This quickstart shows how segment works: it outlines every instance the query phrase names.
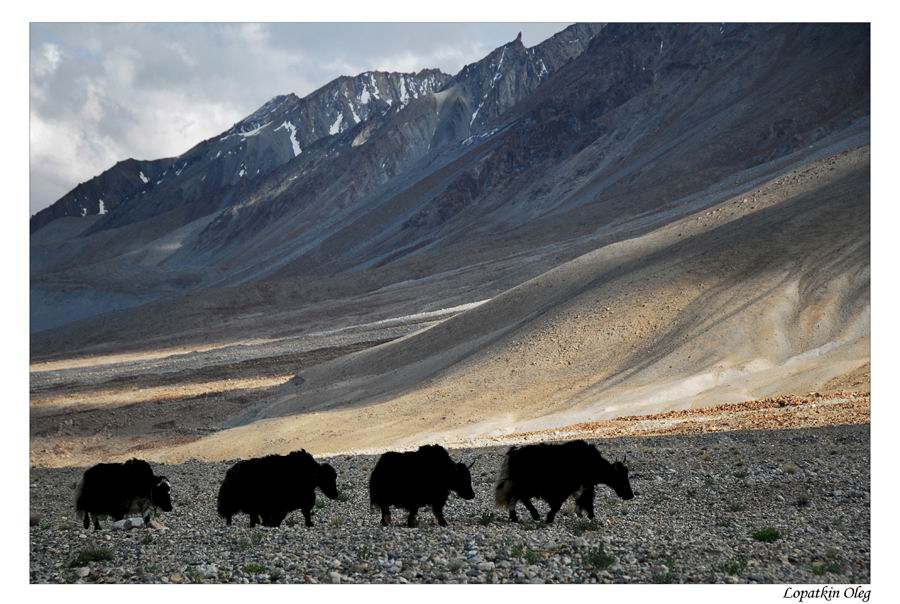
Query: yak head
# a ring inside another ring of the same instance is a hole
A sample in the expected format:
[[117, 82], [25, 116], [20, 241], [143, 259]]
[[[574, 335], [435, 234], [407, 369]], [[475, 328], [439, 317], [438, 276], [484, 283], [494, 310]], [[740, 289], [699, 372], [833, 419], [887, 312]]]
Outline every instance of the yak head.
[[333, 500], [338, 497], [338, 493], [336, 483], [336, 470], [330, 464], [324, 463], [319, 465], [319, 468], [316, 474], [316, 482], [321, 491], [329, 498]]
[[158, 508], [165, 512], [171, 512], [173, 508], [171, 497], [171, 486], [167, 478], [163, 476], [154, 476], [155, 483], [151, 490], [151, 501], [154, 507]]
[[621, 461], [616, 461], [608, 466], [605, 472], [605, 477], [602, 482], [612, 488], [618, 496], [624, 500], [629, 500], [633, 498], [634, 494], [630, 485], [628, 469], [625, 464], [626, 457]]
[[470, 469], [475, 463], [474, 461], [467, 466], [464, 462], [458, 462], [455, 467], [452, 490], [458, 494], [462, 499], [469, 500], [476, 498], [472, 485]]

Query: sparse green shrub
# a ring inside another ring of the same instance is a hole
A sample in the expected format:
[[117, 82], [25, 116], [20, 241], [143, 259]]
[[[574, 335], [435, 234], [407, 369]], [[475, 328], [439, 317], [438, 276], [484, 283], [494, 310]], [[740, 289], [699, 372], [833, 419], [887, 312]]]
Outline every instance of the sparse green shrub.
[[350, 497], [346, 492], [342, 491], [338, 494], [336, 501], [343, 503], [350, 501]]
[[142, 566], [139, 570], [138, 575], [157, 575], [161, 573], [161, 569], [158, 565], [151, 563]]
[[669, 559], [666, 562], [664, 571], [660, 571], [653, 573], [651, 580], [653, 583], [660, 584], [670, 584], [675, 582], [675, 564], [673, 560]]
[[746, 568], [747, 564], [746, 560], [741, 558], [735, 558], [719, 565], [718, 570], [725, 574], [734, 576], [743, 573]]
[[510, 551], [510, 555], [517, 558], [523, 556], [525, 552], [525, 547], [521, 544], [515, 544]]
[[539, 552], [532, 549], [528, 549], [524, 554], [524, 558], [526, 562], [530, 565], [534, 564], [538, 562], [540, 558]]
[[105, 561], [109, 561], [113, 559], [113, 554], [111, 550], [105, 547], [97, 546], [90, 546], [81, 550], [73, 560], [69, 564], [70, 567], [80, 567], [87, 566], [89, 562]]
[[584, 554], [583, 559], [586, 566], [590, 568], [602, 570], [610, 566], [615, 562], [615, 558], [606, 553], [603, 546], [601, 545]]
[[837, 560], [827, 560], [823, 562], [814, 563], [812, 567], [813, 574], [819, 577], [827, 573], [832, 573], [839, 574], [844, 570]]
[[752, 532], [752, 537], [758, 541], [770, 543], [781, 539], [782, 535], [776, 528], [770, 527], [767, 527], [759, 529]]
[[742, 502], [738, 501], [732, 501], [728, 507], [728, 511], [734, 513], [742, 512], [746, 510], [746, 506]]
[[152, 535], [148, 531], [143, 537], [140, 541], [139, 543], [142, 545], [149, 545], [153, 543], [153, 539]]
[[810, 502], [809, 498], [805, 495], [801, 495], [796, 498], [794, 505], [801, 509], [809, 506]]
[[258, 563], [248, 563], [243, 566], [243, 571], [248, 574], [261, 574], [267, 570], [266, 566]]
[[594, 520], [588, 520], [580, 519], [582, 520], [577, 520], [573, 526], [573, 533], [576, 535], [581, 535], [586, 532], [599, 530], [600, 528], [599, 524]]
[[258, 546], [264, 541], [265, 537], [264, 533], [258, 530], [251, 533], [250, 539], [252, 546]]
[[493, 512], [483, 512], [478, 520], [479, 524], [483, 526], [487, 526], [491, 524], [495, 521], [496, 517]]

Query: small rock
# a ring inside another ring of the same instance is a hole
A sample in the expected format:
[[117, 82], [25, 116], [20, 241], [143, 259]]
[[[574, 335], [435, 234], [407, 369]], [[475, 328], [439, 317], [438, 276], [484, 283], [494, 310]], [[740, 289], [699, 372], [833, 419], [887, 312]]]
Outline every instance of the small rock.
[[75, 569], [75, 573], [79, 578], [83, 578], [87, 577], [90, 573], [90, 568], [88, 567], [79, 567]]
[[213, 564], [202, 564], [197, 567], [197, 570], [200, 575], [205, 578], [212, 578], [217, 577], [218, 573], [218, 568]]
[[331, 583], [336, 584], [340, 584], [341, 582], [341, 574], [336, 571], [331, 571], [329, 574], [329, 578]]

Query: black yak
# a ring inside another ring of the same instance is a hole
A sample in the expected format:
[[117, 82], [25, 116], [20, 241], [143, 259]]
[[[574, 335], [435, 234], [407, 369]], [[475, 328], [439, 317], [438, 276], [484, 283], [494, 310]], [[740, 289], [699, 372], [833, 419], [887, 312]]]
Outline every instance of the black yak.
[[370, 476], [369, 489], [371, 506], [381, 510], [381, 525], [388, 526], [391, 521], [390, 507], [395, 506], [408, 510], [407, 526], [416, 527], [416, 515], [420, 507], [431, 506], [433, 514], [440, 526], [448, 526], [443, 511], [450, 491], [456, 492], [463, 499], [470, 500], [475, 497], [471, 482], [470, 468], [475, 464], [454, 463], [446, 449], [438, 445], [425, 445], [413, 452], [387, 452], [380, 457]]
[[218, 514], [230, 525], [235, 514], [244, 513], [249, 515], [251, 528], [260, 523], [269, 527], [278, 527], [290, 512], [299, 509], [303, 512], [306, 527], [313, 527], [311, 515], [315, 502], [315, 490], [317, 486], [329, 499], [336, 499], [338, 495], [336, 484], [336, 472], [332, 466], [326, 463], [319, 464], [305, 449], [284, 455], [273, 455], [236, 462], [227, 472], [218, 494], [217, 505]]
[[544, 500], [551, 506], [545, 522], [551, 523], [567, 498], [574, 495], [576, 499], [576, 511], [585, 513], [592, 519], [594, 515], [593, 505], [594, 489], [595, 484], [604, 484], [610, 487], [624, 500], [634, 498], [624, 461], [611, 463], [604, 459], [596, 447], [580, 440], [557, 444], [538, 444], [512, 448], [507, 452], [496, 484], [495, 495], [497, 506], [508, 509], [510, 521], [517, 522], [516, 504], [521, 500], [535, 521], [540, 518], [531, 500], [536, 497]]
[[103, 463], [95, 465], [85, 471], [83, 477], [76, 487], [75, 505], [77, 518], [83, 521], [83, 528], [88, 529], [92, 520], [96, 531], [100, 529], [99, 516], [109, 516], [117, 521], [122, 519], [127, 515], [142, 515], [146, 527], [157, 509], [167, 512], [172, 511], [172, 505], [170, 492], [171, 486], [166, 477], [154, 475], [152, 468], [145, 460], [132, 459], [123, 463]]

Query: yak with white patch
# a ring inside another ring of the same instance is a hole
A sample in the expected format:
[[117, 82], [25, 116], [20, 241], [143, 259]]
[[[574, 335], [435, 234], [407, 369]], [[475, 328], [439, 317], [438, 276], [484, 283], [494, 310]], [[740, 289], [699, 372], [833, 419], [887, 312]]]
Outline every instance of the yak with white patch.
[[430, 506], [434, 516], [440, 526], [448, 526], [443, 511], [451, 490], [467, 501], [476, 497], [472, 488], [470, 469], [474, 462], [468, 466], [461, 462], [454, 462], [445, 448], [439, 445], [425, 445], [412, 452], [387, 452], [380, 457], [370, 476], [369, 489], [371, 507], [381, 510], [381, 525], [388, 526], [391, 522], [391, 506], [399, 507], [408, 511], [407, 526], [416, 527], [416, 516], [421, 507]]
[[546, 523], [552, 523], [563, 503], [571, 496], [576, 497], [576, 510], [580, 514], [585, 511], [590, 519], [594, 517], [593, 501], [595, 484], [609, 485], [623, 500], [633, 499], [634, 495], [629, 482], [628, 470], [623, 461], [610, 462], [604, 459], [596, 447], [580, 440], [557, 444], [537, 444], [511, 448], [506, 454], [496, 485], [495, 498], [497, 506], [508, 510], [510, 521], [518, 522], [516, 506], [520, 500], [536, 521], [540, 517], [531, 500], [535, 498], [543, 499], [551, 506], [546, 518]]
[[338, 495], [336, 484], [336, 471], [330, 464], [317, 462], [312, 455], [301, 449], [285, 455], [273, 455], [236, 462], [227, 472], [218, 494], [217, 505], [218, 514], [230, 525], [233, 516], [239, 513], [247, 513], [252, 528], [261, 522], [263, 526], [278, 527], [290, 512], [301, 509], [307, 527], [313, 527], [311, 515], [316, 500], [315, 489], [319, 488], [329, 499], [336, 499]]
[[75, 506], [78, 519], [83, 521], [83, 527], [88, 529], [92, 520], [95, 530], [100, 530], [99, 517], [108, 516], [117, 521], [122, 519], [127, 515], [141, 515], [146, 527], [157, 509], [167, 512], [172, 511], [172, 506], [169, 481], [163, 476], [155, 476], [151, 467], [145, 460], [132, 459], [123, 463], [100, 463], [86, 470], [76, 489]]

